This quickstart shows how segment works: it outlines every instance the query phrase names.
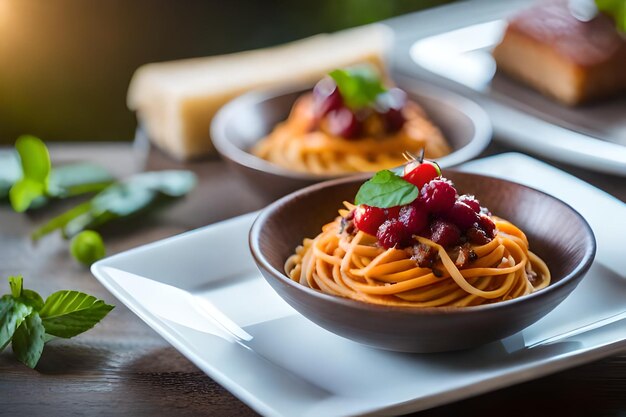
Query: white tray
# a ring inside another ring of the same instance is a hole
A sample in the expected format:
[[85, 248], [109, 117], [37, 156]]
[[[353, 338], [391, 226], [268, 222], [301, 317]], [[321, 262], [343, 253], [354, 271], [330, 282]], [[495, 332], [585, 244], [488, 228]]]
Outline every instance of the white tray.
[[571, 204], [584, 215], [594, 229], [598, 242], [597, 258], [586, 278], [562, 304], [536, 324], [509, 338], [469, 351], [441, 354], [402, 354], [372, 349], [331, 334], [303, 318], [278, 297], [260, 275], [249, 254], [247, 234], [256, 213], [249, 214], [138, 248], [103, 260], [93, 265], [92, 272], [108, 290], [208, 375], [261, 414], [280, 416], [320, 416], [374, 414], [397, 414], [420, 410], [535, 378], [619, 352], [626, 347], [626, 257], [619, 252], [626, 232], [626, 222], [611, 219], [626, 219], [626, 205], [585, 183], [543, 163], [519, 154], [504, 154], [465, 164], [463, 170], [505, 177], [546, 191]]

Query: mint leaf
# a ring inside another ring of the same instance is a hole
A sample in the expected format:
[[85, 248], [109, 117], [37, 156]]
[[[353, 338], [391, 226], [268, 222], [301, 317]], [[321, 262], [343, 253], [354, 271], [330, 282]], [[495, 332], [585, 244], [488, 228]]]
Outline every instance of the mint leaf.
[[43, 184], [47, 182], [51, 167], [51, 163], [48, 149], [42, 140], [36, 137], [29, 135], [23, 135], [18, 138], [16, 142], [15, 147], [20, 157], [23, 174], [23, 178], [27, 178]]
[[76, 291], [58, 291], [47, 298], [43, 307], [39, 313], [42, 319], [47, 334], [64, 338], [71, 338], [91, 328], [109, 313], [114, 307], [90, 295]]
[[12, 348], [15, 355], [20, 362], [31, 368], [35, 368], [42, 354], [45, 342], [45, 330], [40, 317], [36, 311], [32, 311], [20, 325], [15, 332], [12, 339]]
[[18, 300], [27, 305], [32, 307], [34, 310], [39, 311], [43, 307], [44, 303], [43, 299], [37, 292], [27, 289], [23, 289], [20, 297]]
[[40, 199], [45, 198], [47, 188], [48, 178], [51, 168], [51, 164], [48, 151], [44, 143], [39, 139], [33, 136], [27, 135], [19, 137], [16, 142], [15, 147], [20, 159], [22, 171], [22, 178], [15, 183], [11, 188], [9, 194], [10, 201], [14, 210], [18, 212], [23, 212]]
[[[10, 167], [10, 170], [0, 169], [0, 199], [3, 194], [3, 187], [10, 186], [8, 194], [11, 204], [15, 211], [21, 212], [44, 205], [49, 197], [64, 198], [90, 192], [99, 192], [109, 186], [115, 179], [103, 168], [97, 165], [83, 163], [67, 165], [52, 169], [48, 150], [44, 142], [33, 136], [26, 135], [17, 139], [15, 146], [21, 166], [21, 177], [15, 178], [15, 167]], [[3, 158], [9, 160], [8, 156]]]
[[194, 188], [197, 182], [196, 177], [192, 172], [183, 170], [162, 170], [164, 171], [149, 172], [138, 174], [131, 178], [130, 183], [153, 190], [170, 197], [180, 197], [186, 194]]
[[22, 322], [32, 311], [32, 307], [12, 298], [12, 296], [7, 294], [0, 298], [0, 352], [4, 349], [11, 340], [16, 330]]
[[52, 219], [34, 232], [31, 237], [34, 241], [56, 230], [61, 229], [65, 237], [71, 237], [87, 229], [95, 229], [108, 222], [121, 217], [129, 217], [149, 208], [155, 203], [159, 201], [183, 196], [193, 189], [197, 182], [196, 177], [192, 172], [181, 170], [169, 170], [165, 171], [150, 172], [138, 174], [122, 182], [110, 185], [98, 194], [90, 201], [82, 204]]
[[617, 28], [623, 32], [626, 32], [626, 1], [622, 0], [595, 0], [595, 3], [599, 11], [603, 12], [611, 16], [614, 20], [616, 24]]
[[115, 180], [106, 169], [98, 165], [86, 163], [79, 163], [55, 167], [51, 172], [48, 187], [48, 194], [55, 197], [67, 197], [92, 192], [98, 192], [103, 190]]
[[336, 83], [343, 100], [346, 105], [353, 110], [357, 110], [372, 105], [375, 101], [378, 95], [386, 91], [385, 87], [382, 84], [380, 77], [372, 67], [368, 66], [361, 66], [348, 69], [339, 69], [332, 71], [329, 75]]
[[66, 237], [71, 237], [86, 229], [95, 229], [112, 220], [122, 217], [128, 217], [146, 210], [159, 201], [183, 196], [193, 189], [197, 181], [195, 176], [191, 171], [171, 170], [137, 174], [124, 182], [112, 185], [97, 195], [92, 199], [89, 211], [73, 218], [64, 225], [63, 232]]
[[355, 204], [359, 205], [363, 204], [374, 207], [385, 208], [408, 204], [415, 200], [419, 194], [419, 189], [414, 185], [408, 182], [389, 170], [383, 170], [376, 173], [373, 178], [364, 183], [360, 188], [355, 198]]
[[97, 216], [105, 212], [109, 212], [117, 216], [127, 216], [140, 210], [148, 206], [154, 201], [157, 196], [157, 192], [152, 189], [133, 182], [132, 179], [127, 182], [113, 185], [94, 197], [92, 201], [92, 213]]
[[17, 212], [23, 212], [32, 206], [35, 201], [41, 198], [45, 198], [45, 187], [43, 183], [35, 181], [29, 178], [22, 178], [11, 187], [9, 194], [9, 198], [13, 209]]
[[23, 278], [20, 276], [13, 276], [8, 278], [9, 283], [12, 295], [14, 298], [18, 298], [21, 296], [23, 287]]
[[31, 234], [31, 239], [35, 241], [48, 234], [58, 229], [65, 227], [70, 221], [90, 211], [91, 209], [91, 202], [85, 202], [50, 220]]

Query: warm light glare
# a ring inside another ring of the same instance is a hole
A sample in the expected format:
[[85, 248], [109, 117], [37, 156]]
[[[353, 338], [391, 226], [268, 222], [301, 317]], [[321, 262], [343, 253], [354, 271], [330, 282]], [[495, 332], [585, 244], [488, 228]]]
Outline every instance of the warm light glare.
[[9, 0], [0, 0], [0, 28], [1, 28], [5, 25], [8, 20], [9, 16]]

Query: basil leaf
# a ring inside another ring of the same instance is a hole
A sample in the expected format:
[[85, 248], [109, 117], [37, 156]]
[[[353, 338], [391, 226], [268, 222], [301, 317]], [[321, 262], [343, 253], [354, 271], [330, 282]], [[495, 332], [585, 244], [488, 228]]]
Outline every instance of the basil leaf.
[[359, 66], [347, 70], [343, 69], [337, 69], [328, 74], [335, 81], [344, 102], [350, 109], [357, 110], [369, 106], [374, 103], [378, 95], [386, 91], [379, 76], [373, 68], [369, 66]]
[[32, 307], [34, 310], [38, 310], [42, 308], [44, 303], [40, 295], [34, 291], [27, 289], [23, 288], [23, 276], [15, 276], [13, 277], [9, 277], [8, 279], [13, 299], [17, 301]]
[[603, 12], [611, 16], [614, 20], [616, 24], [617, 28], [623, 32], [626, 32], [626, 2], [623, 0], [595, 0], [595, 3], [599, 11]]
[[131, 180], [133, 184], [157, 191], [167, 196], [174, 197], [179, 197], [185, 195], [195, 187], [197, 181], [195, 176], [192, 172], [183, 170], [164, 170], [160, 171], [143, 173], [134, 176]]
[[15, 211], [21, 212], [42, 206], [46, 203], [49, 197], [63, 198], [91, 192], [100, 192], [113, 182], [113, 177], [103, 168], [97, 165], [83, 163], [67, 165], [52, 169], [48, 150], [44, 142], [33, 136], [28, 136], [19, 137], [15, 145], [21, 165], [22, 178], [14, 178], [14, 167], [9, 175], [0, 173], [0, 199], [3, 193], [2, 189], [10, 183], [9, 199]]
[[6, 199], [9, 195], [10, 188], [22, 177], [22, 172], [17, 154], [13, 151], [2, 151], [0, 154], [0, 200]]
[[9, 199], [14, 210], [18, 212], [24, 212], [34, 204], [41, 204], [41, 200], [45, 198], [47, 186], [48, 178], [51, 168], [51, 164], [48, 151], [44, 143], [39, 139], [33, 136], [27, 135], [19, 137], [16, 141], [15, 148], [19, 156], [22, 172], [22, 178], [13, 184], [9, 192]]
[[50, 220], [31, 234], [31, 239], [35, 241], [48, 234], [56, 230], [64, 227], [71, 221], [81, 215], [90, 211], [91, 209], [91, 202], [85, 202]]
[[64, 165], [52, 169], [49, 180], [48, 189], [48, 194], [57, 197], [67, 197], [92, 192], [97, 192], [101, 191], [111, 184], [115, 180], [106, 169], [98, 165], [86, 163], [79, 163], [77, 164]]
[[23, 178], [14, 184], [11, 188], [9, 194], [10, 201], [13, 208], [16, 212], [24, 212], [33, 205], [33, 203], [45, 196], [45, 184], [28, 178]]
[[84, 230], [97, 228], [110, 221], [118, 218], [131, 216], [147, 209], [160, 199], [181, 197], [190, 191], [197, 183], [196, 177], [191, 171], [177, 170], [168, 170], [138, 174], [122, 182], [111, 185], [99, 193], [90, 201], [82, 204], [52, 219], [38, 229], [31, 236], [32, 240], [36, 240], [58, 229], [62, 229], [63, 235], [67, 238], [74, 236]]
[[36, 292], [28, 289], [22, 289], [21, 295], [18, 300], [29, 306], [31, 306], [35, 311], [39, 311], [44, 305], [44, 301], [40, 295]]
[[43, 351], [45, 340], [45, 330], [40, 317], [36, 311], [28, 315], [15, 332], [13, 336], [12, 343], [13, 352], [19, 361], [31, 368], [35, 368], [40, 358]]
[[39, 313], [42, 319], [47, 334], [64, 338], [70, 338], [90, 329], [109, 313], [114, 307], [90, 295], [76, 291], [58, 291], [47, 298], [43, 307]]
[[51, 163], [49, 153], [47, 148], [43, 141], [36, 137], [28, 135], [22, 135], [17, 140], [15, 146], [20, 158], [24, 178], [28, 178], [34, 181], [46, 184], [51, 168]]
[[109, 212], [119, 216], [127, 216], [140, 210], [151, 204], [158, 195], [154, 190], [131, 181], [124, 183], [116, 184], [106, 189], [94, 197], [92, 201], [92, 213], [96, 216], [105, 212]]
[[21, 296], [23, 287], [23, 278], [20, 276], [13, 276], [8, 278], [9, 284], [11, 291], [12, 295], [14, 298], [18, 298]]
[[96, 196], [92, 202], [92, 211], [98, 215], [104, 212], [109, 212], [119, 216], [126, 216], [139, 211], [148, 206], [161, 194], [170, 197], [180, 197], [189, 192], [196, 185], [196, 177], [191, 171], [182, 171], [170, 170], [137, 174], [126, 181], [108, 188]]
[[116, 219], [118, 216], [109, 212], [103, 212], [98, 215], [91, 210], [71, 220], [63, 227], [62, 232], [63, 237], [67, 239], [71, 238], [84, 230], [91, 229], [95, 229], [109, 221]]
[[17, 329], [25, 318], [33, 311], [32, 307], [12, 298], [12, 296], [7, 294], [0, 298], [0, 352], [6, 347]]
[[147, 209], [159, 200], [166, 198], [176, 198], [187, 194], [195, 185], [197, 181], [195, 175], [189, 171], [168, 170], [138, 174], [121, 183], [112, 185], [94, 197], [91, 202], [91, 207], [89, 211], [74, 218], [65, 225], [63, 232], [66, 237], [71, 237], [86, 229], [95, 229], [112, 220], [137, 214]]
[[363, 204], [375, 207], [384, 208], [408, 204], [415, 200], [419, 194], [419, 189], [414, 185], [401, 178], [389, 170], [383, 170], [376, 173], [374, 177], [364, 183], [360, 188], [355, 198], [355, 204], [359, 205]]

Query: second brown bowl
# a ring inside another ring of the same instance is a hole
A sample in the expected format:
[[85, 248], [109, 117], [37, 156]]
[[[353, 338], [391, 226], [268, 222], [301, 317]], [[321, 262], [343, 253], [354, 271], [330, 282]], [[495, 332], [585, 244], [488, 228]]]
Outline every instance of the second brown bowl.
[[[271, 163], [248, 152], [252, 146], [270, 133], [276, 124], [286, 120], [294, 103], [302, 94], [310, 91], [310, 87], [296, 86], [285, 87], [251, 92], [234, 99], [219, 110], [211, 124], [211, 138], [218, 152], [259, 194], [265, 197], [267, 201], [272, 201], [290, 192], [321, 181], [355, 174], [335, 175], [323, 175], [293, 171]], [[421, 105], [430, 119], [439, 127], [451, 146], [453, 152], [437, 160], [441, 167], [447, 168], [469, 160], [479, 155], [490, 142], [492, 134], [491, 123], [485, 111], [473, 101], [448, 91], [408, 79], [404, 79], [397, 84], [406, 91], [409, 97]]]

